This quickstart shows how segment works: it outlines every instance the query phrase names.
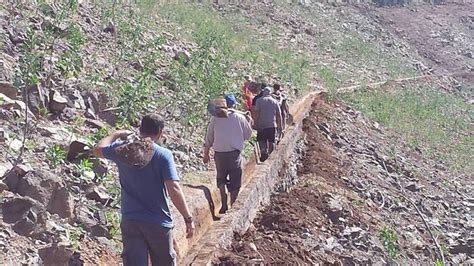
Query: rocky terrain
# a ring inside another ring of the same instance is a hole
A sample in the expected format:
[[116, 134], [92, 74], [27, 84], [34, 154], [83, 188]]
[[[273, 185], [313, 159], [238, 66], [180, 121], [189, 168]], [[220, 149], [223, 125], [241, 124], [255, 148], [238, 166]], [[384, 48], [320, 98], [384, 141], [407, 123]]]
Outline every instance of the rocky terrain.
[[314, 264], [318, 263], [342, 265], [367, 264], [390, 264], [394, 262], [405, 264], [431, 264], [441, 260], [441, 251], [449, 264], [474, 264], [472, 210], [474, 202], [472, 195], [472, 176], [460, 176], [452, 175], [436, 162], [422, 159], [422, 153], [399, 141], [399, 137], [386, 132], [384, 127], [367, 119], [359, 112], [339, 102], [329, 103], [324, 99], [319, 99], [313, 103], [314, 109], [305, 122], [305, 130], [307, 134], [307, 149], [299, 175], [300, 180], [291, 191], [275, 194], [269, 206], [264, 209], [245, 235], [236, 235], [234, 243], [228, 251], [224, 250], [217, 264], [236, 264], [247, 263], [284, 264], [289, 262], [297, 264]]
[[[444, 90], [472, 102], [473, 4], [448, 3], [439, 6], [377, 7], [369, 4], [351, 5], [334, 5], [312, 1], [302, 1], [291, 4], [278, 1], [260, 1], [253, 3], [212, 5], [183, 2], [162, 4], [79, 1], [2, 1], [0, 8], [0, 264], [75, 263], [116, 264], [120, 261], [119, 190], [114, 165], [91, 156], [91, 146], [114, 129], [135, 127], [140, 115], [150, 111], [162, 114], [168, 121], [162, 145], [172, 149], [184, 183], [199, 183], [213, 174], [200, 161], [202, 134], [208, 119], [205, 106], [209, 97], [232, 91], [238, 95], [244, 73], [269, 82], [281, 82], [292, 102], [317, 86], [325, 86], [333, 99], [338, 88], [422, 75], [442, 75]], [[469, 181], [473, 178], [464, 172], [453, 174], [442, 161], [403, 145], [399, 135], [393, 135], [395, 153], [390, 157], [385, 132], [391, 130], [379, 125], [373, 130], [374, 121], [354, 119], [363, 115], [341, 103], [334, 105], [320, 100], [307, 124], [310, 144], [326, 153], [317, 155], [308, 150], [307, 162], [318, 161], [328, 173], [324, 176], [320, 169], [303, 169], [300, 185], [287, 195], [277, 196], [275, 205], [264, 211], [252, 230], [260, 240], [247, 235], [238, 237], [233, 250], [236, 255], [221, 261], [248, 261], [261, 258], [247, 248], [252, 241], [266, 261], [278, 262], [285, 254], [298, 262], [337, 261], [342, 247], [352, 251], [350, 260], [363, 262], [367, 250], [388, 262], [387, 254], [377, 235], [385, 226], [399, 235], [399, 257], [408, 261], [416, 257], [428, 261], [439, 257], [419, 216], [402, 195], [407, 190], [429, 221], [449, 261], [467, 261], [473, 246], [468, 235], [471, 204]], [[270, 221], [288, 209], [296, 211], [294, 218], [311, 210], [292, 208], [298, 204], [292, 194], [308, 195], [304, 200], [317, 203], [312, 213], [321, 219], [307, 222], [284, 221], [281, 228], [299, 227], [295, 232], [277, 231]], [[322, 219], [329, 209], [328, 201], [342, 206], [336, 221]], [[293, 253], [272, 253], [270, 248], [287, 242], [296, 248]], [[274, 243], [265, 250], [267, 232], [262, 226], [270, 226]], [[406, 249], [415, 236], [419, 236], [421, 250]], [[353, 158], [363, 156], [367, 162], [357, 165], [347, 163]], [[417, 167], [433, 175], [433, 185]], [[373, 225], [367, 217], [375, 210], [377, 214]], [[472, 109], [464, 114], [472, 126]], [[330, 245], [330, 253], [321, 253], [325, 245]], [[417, 223], [410, 227], [410, 217], [416, 217]], [[360, 214], [358, 223], [350, 211]], [[325, 124], [317, 130], [312, 122]], [[402, 190], [395, 184], [399, 179]]]

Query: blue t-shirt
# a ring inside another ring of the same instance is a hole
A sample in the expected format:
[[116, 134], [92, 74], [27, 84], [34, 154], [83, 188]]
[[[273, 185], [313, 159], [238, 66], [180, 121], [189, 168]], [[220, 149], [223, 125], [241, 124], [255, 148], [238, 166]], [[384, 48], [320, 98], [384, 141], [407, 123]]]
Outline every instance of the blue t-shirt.
[[134, 167], [118, 160], [114, 149], [124, 143], [117, 141], [102, 150], [104, 157], [113, 161], [117, 164], [121, 183], [121, 206], [122, 220], [137, 220], [152, 223], [159, 224], [164, 227], [172, 228], [173, 224], [169, 208], [166, 189], [164, 183], [165, 180], [179, 181], [172, 153], [171, 151], [167, 149], [154, 144], [154, 154], [152, 159], [145, 167], [141, 168]]

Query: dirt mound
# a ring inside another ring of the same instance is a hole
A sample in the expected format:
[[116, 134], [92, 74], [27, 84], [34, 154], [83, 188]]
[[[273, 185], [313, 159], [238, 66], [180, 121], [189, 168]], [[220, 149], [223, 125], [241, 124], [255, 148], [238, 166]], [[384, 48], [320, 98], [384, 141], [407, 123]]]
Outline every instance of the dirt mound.
[[[332, 264], [369, 264], [394, 261], [405, 263], [432, 263], [440, 258], [439, 251], [429, 232], [433, 232], [447, 260], [453, 263], [472, 261], [472, 226], [471, 217], [472, 199], [466, 196], [473, 192], [468, 178], [450, 176], [434, 162], [421, 160], [419, 153], [396, 141], [394, 137], [383, 133], [381, 126], [367, 120], [359, 113], [339, 103], [327, 103], [320, 99], [313, 104], [314, 109], [305, 122], [308, 149], [300, 175], [300, 181], [293, 190], [275, 195], [270, 206], [263, 210], [245, 235], [237, 235], [234, 242], [229, 250], [223, 250], [217, 264], [264, 263], [283, 263], [312, 264], [322, 262]], [[410, 201], [414, 202], [429, 226], [428, 230], [420, 215]]]

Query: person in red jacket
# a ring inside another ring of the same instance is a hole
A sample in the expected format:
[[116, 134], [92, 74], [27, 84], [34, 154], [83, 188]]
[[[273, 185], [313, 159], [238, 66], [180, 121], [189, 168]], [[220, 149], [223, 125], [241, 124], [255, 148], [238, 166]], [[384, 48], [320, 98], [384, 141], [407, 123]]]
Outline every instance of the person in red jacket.
[[252, 103], [254, 95], [253, 94], [250, 89], [251, 77], [247, 75], [246, 74], [244, 84], [242, 88], [242, 91], [244, 99], [245, 106], [247, 111], [251, 111], [252, 107]]

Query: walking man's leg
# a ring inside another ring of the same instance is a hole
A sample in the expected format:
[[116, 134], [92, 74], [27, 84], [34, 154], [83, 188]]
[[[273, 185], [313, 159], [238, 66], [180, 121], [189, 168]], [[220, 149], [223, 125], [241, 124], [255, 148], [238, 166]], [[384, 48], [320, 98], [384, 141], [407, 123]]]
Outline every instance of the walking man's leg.
[[215, 152], [214, 157], [215, 162], [216, 166], [216, 182], [220, 193], [221, 201], [222, 206], [219, 212], [220, 214], [224, 214], [228, 209], [228, 201], [226, 188], [227, 180], [228, 173], [226, 167], [225, 153], [223, 153]]
[[271, 154], [275, 148], [276, 134], [276, 128], [268, 128], [266, 134], [265, 134], [267, 138], [269, 149], [269, 154]]
[[133, 266], [140, 265], [138, 266], [148, 265], [148, 249], [146, 241], [144, 236], [139, 227], [135, 221], [122, 221], [121, 224], [122, 237], [123, 247], [123, 252], [122, 254], [124, 266]]
[[157, 224], [142, 223], [140, 226], [143, 232], [146, 237], [147, 244], [149, 249], [151, 261], [153, 266], [170, 265], [176, 265], [176, 254], [174, 250], [172, 233], [172, 229], [163, 227], [161, 225]]
[[265, 129], [263, 129], [257, 131], [257, 139], [260, 149], [260, 161], [263, 162], [268, 158], [268, 142], [266, 137], [265, 136]]
[[232, 169], [229, 173], [229, 181], [228, 188], [230, 192], [230, 197], [231, 205], [233, 205], [237, 198], [239, 193], [242, 182], [242, 175], [243, 173], [242, 168], [243, 162], [243, 158], [240, 151], [236, 151], [232, 156], [231, 160], [229, 160], [229, 165]]

